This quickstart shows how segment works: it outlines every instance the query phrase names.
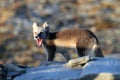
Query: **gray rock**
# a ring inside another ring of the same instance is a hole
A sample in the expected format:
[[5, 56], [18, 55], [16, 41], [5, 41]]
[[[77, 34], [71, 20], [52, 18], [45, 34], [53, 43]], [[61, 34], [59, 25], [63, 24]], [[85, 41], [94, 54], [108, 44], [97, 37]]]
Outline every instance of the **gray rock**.
[[106, 59], [99, 58], [101, 59], [97, 59], [90, 62], [86, 64], [87, 65], [83, 68], [82, 73], [80, 77], [81, 80], [119, 80], [120, 78], [120, 67], [119, 69], [120, 65], [120, 60], [118, 59], [119, 60], [115, 59], [105, 58]]
[[56, 62], [49, 62], [45, 63], [40, 66], [32, 68], [27, 69], [25, 74], [22, 75], [15, 78], [13, 79], [16, 80], [74, 80], [78, 79], [83, 80], [120, 80], [120, 59], [104, 58], [94, 58], [88, 62], [83, 68], [76, 69], [72, 68], [66, 68], [68, 67], [64, 66], [64, 63]]

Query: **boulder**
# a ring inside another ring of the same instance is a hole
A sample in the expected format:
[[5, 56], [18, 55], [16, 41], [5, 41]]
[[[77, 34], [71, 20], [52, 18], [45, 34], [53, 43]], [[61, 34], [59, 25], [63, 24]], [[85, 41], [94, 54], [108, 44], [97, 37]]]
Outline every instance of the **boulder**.
[[[120, 59], [104, 58], [90, 58], [90, 60], [85, 63], [87, 64], [84, 64], [82, 68], [80, 67], [75, 68], [73, 67], [67, 67], [65, 63], [59, 62], [46, 62], [37, 67], [27, 68], [25, 69], [26, 73], [21, 75], [14, 78], [14, 80], [77, 80], [75, 79], [84, 80], [120, 80]], [[82, 64], [78, 64], [78, 62], [77, 61], [77, 64], [80, 65]], [[79, 59], [82, 60], [83, 62], [83, 59]], [[68, 61], [67, 65], [69, 63]], [[88, 61], [88, 58], [87, 59]]]

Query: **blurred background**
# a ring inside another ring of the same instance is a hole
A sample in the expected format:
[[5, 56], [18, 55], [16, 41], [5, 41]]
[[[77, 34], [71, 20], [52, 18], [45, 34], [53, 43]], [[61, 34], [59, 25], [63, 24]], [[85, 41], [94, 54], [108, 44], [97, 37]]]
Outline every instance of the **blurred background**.
[[[50, 26], [50, 31], [57, 31], [62, 29], [75, 28], [87, 28], [94, 32], [98, 38], [100, 42], [101, 47], [104, 54], [104, 55], [109, 56], [116, 58], [120, 58], [120, 0], [0, 0], [0, 63], [11, 62], [21, 65], [34, 66], [38, 66], [41, 62], [45, 60], [45, 56], [44, 51], [42, 48], [37, 47], [32, 35], [32, 25], [35, 21], [41, 24], [42, 23], [46, 21], [48, 21], [48, 22]], [[56, 56], [56, 60], [63, 60], [62, 57], [57, 57], [61, 55]], [[75, 53], [71, 50], [68, 50], [68, 52]], [[73, 58], [77, 57], [73, 54]]]

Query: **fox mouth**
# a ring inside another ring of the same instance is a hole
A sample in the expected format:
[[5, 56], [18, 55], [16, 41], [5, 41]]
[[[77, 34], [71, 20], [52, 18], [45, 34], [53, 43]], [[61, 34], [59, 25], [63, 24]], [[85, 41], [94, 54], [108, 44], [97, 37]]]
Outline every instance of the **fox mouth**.
[[38, 38], [37, 40], [36, 38], [36, 42], [39, 48], [40, 46], [41, 48], [42, 44], [43, 39]]

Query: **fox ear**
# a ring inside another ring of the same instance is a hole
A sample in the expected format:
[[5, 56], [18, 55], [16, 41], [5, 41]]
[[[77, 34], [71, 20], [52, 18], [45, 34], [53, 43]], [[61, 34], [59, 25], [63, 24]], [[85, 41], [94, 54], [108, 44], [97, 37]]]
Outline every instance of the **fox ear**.
[[48, 26], [47, 20], [46, 22], [44, 22], [42, 27], [45, 28], [49, 27]]
[[38, 27], [37, 23], [35, 21], [33, 24], [33, 28], [36, 27]]

